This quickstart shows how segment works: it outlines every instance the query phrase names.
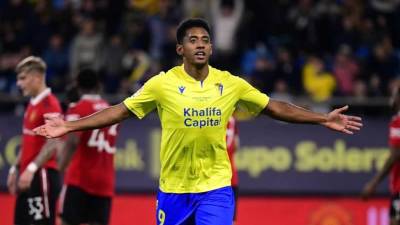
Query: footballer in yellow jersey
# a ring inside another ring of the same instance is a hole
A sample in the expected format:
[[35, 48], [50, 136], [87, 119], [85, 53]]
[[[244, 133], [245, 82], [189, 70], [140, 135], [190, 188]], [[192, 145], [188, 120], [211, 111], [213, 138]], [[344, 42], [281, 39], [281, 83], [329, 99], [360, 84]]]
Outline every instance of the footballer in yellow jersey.
[[232, 176], [225, 141], [227, 123], [237, 105], [244, 107], [254, 114], [258, 114], [267, 105], [269, 100], [268, 96], [260, 92], [241, 78], [232, 75], [226, 71], [221, 71], [209, 66], [209, 73], [206, 80], [198, 81], [186, 73], [183, 65], [173, 68], [165, 73], [161, 73], [151, 79], [135, 94], [123, 101], [127, 108], [140, 118], [144, 117], [150, 111], [157, 108], [162, 127], [161, 150], [161, 166], [160, 189], [165, 192], [174, 193], [198, 193], [212, 190], [230, 185]]
[[278, 120], [295, 123], [309, 123], [321, 125], [333, 130], [349, 134], [359, 130], [362, 126], [361, 118], [342, 114], [349, 106], [336, 109], [327, 114], [313, 112], [291, 104], [271, 99], [254, 88], [244, 80], [225, 71], [221, 71], [212, 67], [208, 64], [212, 49], [210, 34], [210, 29], [207, 22], [202, 19], [187, 19], [178, 26], [176, 51], [183, 58], [183, 65], [175, 67], [150, 79], [139, 91], [119, 104], [108, 108], [90, 116], [74, 121], [65, 121], [59, 118], [49, 118], [44, 125], [34, 129], [35, 133], [50, 138], [58, 137], [72, 131], [94, 129], [115, 124], [133, 115], [142, 118], [151, 111], [156, 109], [160, 118], [162, 128], [160, 189], [157, 195], [157, 208], [156, 217], [158, 225], [232, 225], [234, 206], [234, 198], [231, 186], [231, 170], [226, 149], [225, 136], [227, 122], [236, 107], [241, 107], [254, 114], [262, 113]]

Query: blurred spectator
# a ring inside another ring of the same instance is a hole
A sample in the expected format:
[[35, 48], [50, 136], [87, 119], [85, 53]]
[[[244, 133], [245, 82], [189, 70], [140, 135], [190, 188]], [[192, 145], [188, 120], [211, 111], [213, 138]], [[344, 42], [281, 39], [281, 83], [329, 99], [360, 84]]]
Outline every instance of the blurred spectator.
[[163, 56], [161, 62], [160, 61], [161, 70], [165, 71], [172, 67], [182, 64], [181, 59], [177, 53], [176, 55], [176, 26], [172, 24], [168, 25], [167, 24], [165, 39], [161, 49], [163, 53]]
[[338, 47], [345, 45], [349, 46], [353, 49], [357, 48], [359, 33], [357, 29], [357, 24], [358, 26], [359, 19], [357, 16], [353, 15], [347, 15], [343, 17], [343, 18], [339, 28], [338, 28], [336, 36], [336, 42], [335, 46]]
[[367, 65], [368, 67], [367, 81], [369, 84], [370, 95], [375, 96], [387, 96], [390, 94], [389, 89], [389, 84], [399, 77], [400, 73], [399, 62], [399, 57], [395, 53], [392, 46], [391, 39], [386, 35], [382, 40], [375, 45], [373, 52], [371, 56]]
[[123, 58], [123, 67], [126, 72], [127, 70], [127, 76], [122, 79], [120, 85], [122, 86], [119, 90], [120, 93], [125, 93], [130, 94], [137, 90], [149, 77], [147, 77], [149, 72], [151, 63], [150, 56], [146, 52], [139, 50], [131, 49], [126, 52]]
[[245, 10], [237, 36], [239, 47], [247, 48], [254, 43], [260, 41], [268, 43], [269, 38], [277, 38], [275, 40], [281, 41], [280, 45], [287, 44], [292, 41], [289, 22], [287, 16], [288, 9], [293, 5], [294, 1], [288, 1], [284, 0], [282, 1], [245, 1]]
[[222, 0], [213, 0], [211, 5], [212, 21], [213, 32], [214, 60], [214, 66], [224, 69], [231, 68], [235, 65], [237, 61], [235, 55], [237, 45], [236, 44], [236, 33], [242, 17], [244, 9], [244, 4], [243, 0], [236, 0], [232, 1]]
[[111, 35], [113, 34], [122, 32], [122, 19], [124, 15], [124, 13], [126, 9], [126, 1], [120, 1], [106, 0], [105, 7], [105, 19], [106, 17], [105, 30], [106, 35], [107, 37], [109, 33]]
[[105, 2], [104, 0], [96, 0], [98, 1], [92, 0], [81, 0], [79, 6], [79, 14], [84, 18], [91, 18], [97, 21], [103, 19], [104, 19], [104, 8], [106, 7]]
[[375, 26], [373, 22], [370, 18], [364, 18], [361, 22], [359, 28], [359, 37], [357, 45], [358, 45], [356, 49], [355, 50], [355, 56], [356, 56], [362, 61], [366, 60], [370, 55], [371, 50], [371, 46], [377, 41], [378, 34], [375, 31]]
[[66, 44], [69, 45], [71, 40], [76, 34], [79, 30], [79, 27], [82, 19], [80, 15], [77, 11], [74, 11], [73, 2], [76, 2], [74, 1], [63, 1], [63, 7], [61, 8], [57, 8], [57, 9], [53, 11], [52, 18], [51, 18], [54, 24], [53, 27], [53, 33], [58, 33], [63, 36], [64, 39]]
[[287, 15], [289, 20], [292, 34], [295, 45], [298, 49], [311, 50], [316, 41], [315, 18], [313, 14], [313, 9], [312, 0], [299, 0], [296, 5], [292, 6]]
[[126, 14], [123, 19], [123, 27], [122, 25], [123, 38], [130, 49], [131, 48], [138, 49], [146, 51], [149, 51], [151, 39], [151, 35], [149, 25], [146, 19], [146, 15], [142, 12], [138, 11], [131, 7]]
[[122, 60], [124, 56], [125, 52], [125, 47], [119, 35], [115, 35], [110, 38], [109, 42], [106, 47], [104, 53], [104, 60], [102, 64], [103, 68], [104, 76], [102, 80], [104, 88], [107, 93], [115, 93], [119, 86], [121, 80], [123, 68], [122, 64]]
[[129, 0], [129, 3], [135, 8], [145, 12], [146, 14], [153, 15], [159, 10], [159, 4], [158, 6], [159, 0]]
[[204, 18], [208, 20], [209, 20], [211, 15], [210, 14], [209, 10], [211, 6], [210, 5], [210, 4], [212, 0], [184, 0], [186, 1], [182, 1], [182, 7], [183, 13], [185, 18], [196, 17]]
[[282, 83], [283, 81], [289, 90], [288, 91], [288, 92], [294, 94], [298, 94], [302, 92], [301, 77], [298, 69], [296, 65], [294, 64], [292, 55], [288, 49], [283, 47], [281, 47], [278, 51], [276, 56], [277, 60], [276, 65], [276, 74], [278, 78]]
[[249, 49], [245, 52], [243, 57], [241, 61], [241, 66], [243, 73], [244, 78], [254, 85], [254, 86], [260, 90], [265, 91], [265, 93], [272, 93], [273, 83], [267, 83], [267, 79], [271, 78], [275, 78], [273, 74], [274, 74], [274, 65], [271, 61], [272, 57], [264, 43], [258, 41], [254, 49]]
[[330, 53], [334, 51], [335, 45], [335, 40], [331, 38], [331, 35], [336, 32], [336, 28], [340, 22], [340, 16], [341, 10], [336, 0], [320, 0], [315, 3], [314, 12], [315, 10], [315, 27], [316, 31], [317, 39], [316, 43], [320, 51], [322, 50]]
[[[20, 50], [22, 46], [25, 46], [29, 44], [29, 40], [33, 36], [29, 32], [29, 21], [35, 19], [33, 8], [28, 6], [28, 4], [21, 0], [12, 0], [8, 2], [7, 7], [0, 9], [0, 39], [2, 43], [2, 52], [16, 52]], [[30, 29], [35, 28], [34, 26]]]
[[366, 85], [364, 81], [360, 80], [356, 80], [354, 81], [353, 90], [353, 94], [357, 101], [365, 101], [367, 99], [368, 95], [367, 85]]
[[375, 18], [375, 32], [377, 33], [381, 36], [385, 35], [389, 35], [390, 33], [390, 28], [388, 27], [389, 25], [387, 19], [388, 18], [383, 15], [379, 15], [378, 13]]
[[292, 102], [293, 100], [293, 98], [288, 89], [287, 83], [283, 80], [281, 79], [277, 79], [277, 80], [274, 84], [273, 92], [271, 93], [271, 97], [275, 99], [287, 102]]
[[336, 78], [338, 85], [337, 89], [341, 95], [348, 96], [353, 94], [354, 85], [354, 81], [359, 74], [359, 67], [356, 61], [352, 58], [350, 46], [343, 45], [338, 51], [335, 57], [333, 68], [333, 72]]
[[245, 75], [249, 75], [254, 72], [255, 67], [255, 63], [257, 58], [262, 57], [270, 57], [267, 48], [264, 43], [260, 42], [258, 42], [254, 45], [256, 46], [252, 49], [246, 49], [248, 50], [244, 52], [241, 62], [241, 66], [242, 70]]
[[392, 13], [396, 10], [400, 3], [400, 1], [398, 0], [383, 0], [385, 1], [379, 0], [369, 0], [371, 7], [375, 10], [381, 13], [387, 14]]
[[53, 30], [53, 26], [51, 18], [52, 16], [52, 11], [50, 6], [48, 0], [37, 0], [34, 8], [34, 12], [35, 16], [27, 22], [27, 28], [29, 33], [33, 33], [36, 35], [33, 35], [29, 38], [31, 47], [34, 54], [42, 54], [43, 51], [47, 46]]
[[90, 68], [98, 72], [101, 66], [103, 49], [102, 50], [103, 39], [102, 35], [95, 30], [96, 25], [94, 20], [90, 19], [85, 19], [82, 24], [80, 33], [74, 38], [71, 48], [70, 71], [71, 74], [75, 75], [79, 69], [86, 67]]
[[150, 29], [152, 37], [151, 39], [150, 52], [151, 58], [160, 64], [164, 57], [164, 53], [162, 49], [168, 41], [168, 33], [171, 26], [176, 26], [179, 21], [181, 17], [181, 13], [177, 7], [176, 8], [174, 0], [159, 0], [158, 7], [159, 5], [159, 11], [153, 16], [149, 18]]
[[304, 65], [303, 72], [303, 84], [304, 88], [307, 93], [311, 98], [313, 100], [317, 102], [322, 102], [328, 100], [332, 96], [336, 86], [336, 82], [334, 76], [330, 73], [325, 70], [323, 61], [319, 57], [313, 56], [308, 59], [306, 64]]
[[54, 34], [50, 39], [49, 46], [44, 50], [43, 57], [44, 60], [47, 64], [47, 71], [46, 78], [49, 84], [55, 92], [62, 92], [65, 87], [65, 78], [67, 74], [69, 65], [69, 53], [64, 43], [64, 40], [62, 36], [58, 34]]

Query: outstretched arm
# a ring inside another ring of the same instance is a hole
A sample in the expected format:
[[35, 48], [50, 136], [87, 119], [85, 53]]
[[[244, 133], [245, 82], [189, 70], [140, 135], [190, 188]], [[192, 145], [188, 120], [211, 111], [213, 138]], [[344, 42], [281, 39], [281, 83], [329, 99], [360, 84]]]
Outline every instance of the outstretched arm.
[[122, 102], [120, 104], [112, 106], [86, 117], [73, 121], [65, 121], [59, 118], [47, 118], [46, 122], [45, 124], [34, 129], [34, 132], [38, 135], [44, 136], [50, 138], [59, 137], [67, 133], [75, 131], [95, 129], [100, 128], [114, 124], [119, 122], [129, 117], [131, 113]]
[[375, 191], [378, 185], [389, 173], [393, 165], [396, 161], [400, 160], [400, 149], [395, 148], [391, 148], [391, 151], [389, 156], [385, 162], [383, 168], [379, 171], [376, 174], [364, 187], [363, 192], [362, 190], [361, 197], [365, 200], [367, 200]]
[[353, 131], [358, 131], [362, 126], [361, 119], [360, 117], [350, 116], [341, 113], [348, 109], [348, 106], [333, 110], [333, 111], [327, 114], [317, 113], [300, 107], [289, 103], [273, 100], [271, 98], [268, 104], [263, 111], [263, 113], [275, 119], [292, 123], [302, 123], [319, 124], [324, 126], [330, 129], [348, 134], [353, 134]]

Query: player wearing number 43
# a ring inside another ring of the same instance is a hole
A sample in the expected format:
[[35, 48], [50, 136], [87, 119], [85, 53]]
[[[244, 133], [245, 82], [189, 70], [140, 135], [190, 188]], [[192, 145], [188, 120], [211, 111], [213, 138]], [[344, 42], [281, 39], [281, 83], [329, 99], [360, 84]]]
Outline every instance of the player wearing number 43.
[[221, 71], [212, 67], [208, 64], [212, 49], [210, 30], [207, 22], [201, 19], [189, 19], [182, 22], [177, 29], [177, 40], [176, 51], [183, 59], [183, 65], [175, 67], [152, 78], [136, 93], [121, 103], [103, 110], [92, 115], [75, 121], [65, 121], [59, 118], [54, 118], [46, 122], [46, 124], [35, 129], [35, 133], [51, 138], [61, 136], [66, 133], [81, 130], [96, 129], [117, 123], [134, 115], [141, 118], [157, 108], [161, 122], [162, 133], [160, 159], [161, 163], [161, 169], [157, 199], [157, 224], [162, 225], [232, 225], [234, 210], [234, 198], [231, 186], [231, 179], [232, 173], [225, 142], [226, 129], [228, 120], [237, 106], [254, 114], [262, 113], [279, 120], [296, 123], [318, 124], [333, 130], [349, 134], [360, 129], [361, 125], [361, 118], [342, 114], [346, 110], [347, 106], [334, 110], [327, 114], [313, 112], [288, 103], [273, 100], [253, 87], [244, 80], [225, 71]]
[[[64, 147], [61, 152], [59, 166], [61, 171], [66, 170], [64, 184], [60, 197], [62, 225], [73, 225], [86, 224], [107, 225], [109, 221], [112, 197], [114, 192], [114, 154], [116, 149], [115, 145], [118, 126], [119, 125], [115, 124], [110, 127], [79, 132], [75, 132], [67, 135]], [[98, 76], [94, 71], [87, 69], [80, 71], [76, 79], [77, 89], [81, 96], [79, 101], [70, 105], [65, 116], [67, 121], [73, 121], [108, 107], [108, 103], [99, 96], [99, 83]]]

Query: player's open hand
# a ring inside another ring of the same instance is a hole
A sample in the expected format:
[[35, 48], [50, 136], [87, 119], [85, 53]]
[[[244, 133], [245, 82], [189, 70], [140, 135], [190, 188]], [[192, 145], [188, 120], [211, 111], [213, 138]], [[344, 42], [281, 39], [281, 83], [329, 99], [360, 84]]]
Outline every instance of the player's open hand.
[[348, 108], [347, 104], [346, 106], [334, 110], [329, 113], [327, 122], [323, 123], [323, 125], [333, 130], [334, 130], [348, 134], [353, 134], [354, 131], [359, 131], [363, 125], [361, 117], [354, 116], [350, 116], [343, 114], [342, 113], [348, 109]]
[[43, 137], [49, 138], [53, 138], [62, 136], [68, 132], [68, 129], [66, 128], [65, 121], [61, 118], [57, 116], [58, 117], [45, 117], [45, 124], [36, 128], [33, 130], [36, 135], [45, 136]]

